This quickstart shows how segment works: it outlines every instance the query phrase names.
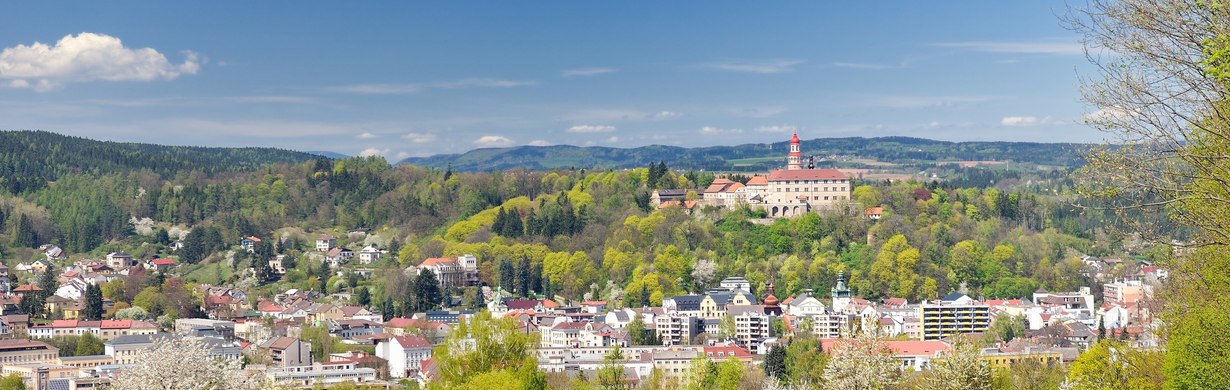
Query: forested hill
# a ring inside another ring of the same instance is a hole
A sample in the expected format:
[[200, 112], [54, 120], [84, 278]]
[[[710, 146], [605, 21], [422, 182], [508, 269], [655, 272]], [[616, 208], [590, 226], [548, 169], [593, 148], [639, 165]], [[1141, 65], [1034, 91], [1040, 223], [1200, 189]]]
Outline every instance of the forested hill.
[[149, 170], [165, 175], [185, 171], [209, 173], [250, 169], [272, 163], [302, 162], [319, 157], [311, 154], [274, 148], [222, 148], [175, 146], [99, 141], [42, 131], [0, 131], [0, 191], [15, 193], [38, 189], [66, 174], [75, 173], [102, 174], [131, 170]]
[[[678, 169], [735, 170], [764, 170], [781, 164], [788, 147], [787, 141], [776, 143], [690, 148], [656, 145], [633, 148], [558, 146], [525, 146], [477, 149], [465, 153], [406, 158], [400, 163], [442, 168], [451, 165], [453, 169], [465, 171], [487, 171], [513, 168], [540, 169], [575, 168], [627, 168], [644, 166], [652, 162], [664, 161], [672, 167]], [[804, 153], [821, 157], [834, 155], [859, 157], [900, 164], [932, 164], [938, 161], [973, 160], [998, 160], [1054, 166], [1074, 166], [1082, 164], [1081, 152], [1089, 149], [1089, 145], [1064, 143], [996, 142], [951, 142], [905, 137], [885, 137], [873, 138], [852, 137], [848, 138], [826, 138], [803, 141]]]

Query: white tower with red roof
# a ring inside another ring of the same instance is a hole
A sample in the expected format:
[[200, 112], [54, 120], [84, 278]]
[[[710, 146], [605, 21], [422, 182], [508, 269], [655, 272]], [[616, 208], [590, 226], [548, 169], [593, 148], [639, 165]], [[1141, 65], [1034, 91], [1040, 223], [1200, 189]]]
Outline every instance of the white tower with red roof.
[[803, 170], [801, 149], [800, 141], [795, 131], [791, 140], [790, 147], [790, 151], [788, 155], [788, 159], [787, 170]]

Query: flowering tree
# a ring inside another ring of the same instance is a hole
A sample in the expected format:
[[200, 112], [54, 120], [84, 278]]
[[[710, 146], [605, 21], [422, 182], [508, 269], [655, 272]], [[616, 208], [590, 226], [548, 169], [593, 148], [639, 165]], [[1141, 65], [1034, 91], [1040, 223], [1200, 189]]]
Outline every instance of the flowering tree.
[[146, 390], [153, 389], [174, 390], [185, 389], [221, 390], [270, 388], [257, 379], [248, 377], [244, 374], [239, 361], [218, 359], [209, 356], [209, 349], [200, 342], [192, 339], [163, 339], [150, 348], [140, 353], [133, 364], [120, 372], [112, 383], [111, 388], [115, 390]]
[[856, 339], [842, 340], [832, 347], [832, 356], [824, 372], [824, 381], [828, 389], [886, 389], [895, 388], [901, 377], [900, 363], [895, 360], [886, 346], [882, 341], [872, 338], [864, 339]]

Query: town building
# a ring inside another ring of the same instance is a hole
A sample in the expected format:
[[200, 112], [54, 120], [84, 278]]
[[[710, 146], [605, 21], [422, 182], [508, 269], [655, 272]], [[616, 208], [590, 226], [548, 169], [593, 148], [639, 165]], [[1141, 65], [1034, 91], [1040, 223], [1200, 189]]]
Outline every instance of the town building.
[[311, 344], [303, 341], [297, 338], [289, 337], [276, 337], [268, 340], [260, 345], [261, 348], [268, 351], [273, 366], [280, 367], [286, 367], [310, 365], [312, 363], [311, 354]]
[[375, 350], [377, 356], [388, 361], [389, 370], [391, 378], [413, 378], [422, 368], [422, 362], [432, 358], [432, 342], [422, 337], [414, 335], [401, 335], [380, 340], [377, 344]]
[[967, 303], [938, 301], [933, 303], [923, 303], [918, 307], [921, 330], [920, 340], [938, 340], [954, 334], [977, 333], [985, 332], [991, 324], [990, 307], [984, 303], [971, 302]]

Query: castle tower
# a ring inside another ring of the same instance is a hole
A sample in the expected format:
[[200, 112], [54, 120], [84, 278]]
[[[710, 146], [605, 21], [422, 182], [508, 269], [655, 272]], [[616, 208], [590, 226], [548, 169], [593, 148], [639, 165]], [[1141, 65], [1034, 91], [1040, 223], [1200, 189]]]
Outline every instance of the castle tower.
[[790, 145], [790, 151], [788, 155], [787, 168], [789, 170], [799, 170], [803, 169], [801, 148], [800, 141], [796, 131], [792, 137]]

